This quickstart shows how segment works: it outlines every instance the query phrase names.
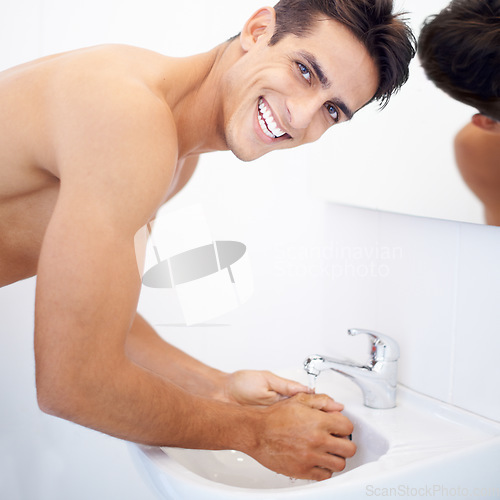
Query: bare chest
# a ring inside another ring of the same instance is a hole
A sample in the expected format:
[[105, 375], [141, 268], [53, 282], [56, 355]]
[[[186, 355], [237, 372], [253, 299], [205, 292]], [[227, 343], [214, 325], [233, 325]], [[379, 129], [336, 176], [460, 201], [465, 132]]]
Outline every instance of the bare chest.
[[39, 256], [44, 236], [56, 203], [59, 190], [58, 181], [51, 184], [47, 184], [44, 188], [4, 200], [0, 204], [0, 286], [35, 275]]

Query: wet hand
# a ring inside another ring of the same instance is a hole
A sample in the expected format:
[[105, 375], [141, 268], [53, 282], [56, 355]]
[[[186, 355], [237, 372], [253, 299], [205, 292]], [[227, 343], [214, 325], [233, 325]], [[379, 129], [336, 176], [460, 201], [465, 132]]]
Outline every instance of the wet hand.
[[258, 445], [250, 454], [263, 465], [279, 473], [295, 478], [321, 480], [330, 478], [333, 472], [344, 470], [346, 459], [353, 456], [357, 447], [347, 438], [352, 432], [353, 426], [349, 419], [338, 411], [340, 405], [327, 396], [300, 393], [265, 409], [265, 415], [263, 427], [258, 434]]
[[248, 405], [263, 405], [267, 406], [300, 393], [312, 393], [313, 391], [306, 386], [300, 383], [280, 377], [268, 371], [241, 370], [228, 375], [225, 383], [224, 392], [227, 401]]

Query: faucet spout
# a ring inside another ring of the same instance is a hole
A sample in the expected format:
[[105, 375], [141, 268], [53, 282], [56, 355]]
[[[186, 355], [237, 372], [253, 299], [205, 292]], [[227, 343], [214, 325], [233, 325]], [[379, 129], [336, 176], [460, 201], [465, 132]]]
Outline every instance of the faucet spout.
[[[362, 365], [346, 360], [336, 359], [318, 355], [309, 356], [304, 362], [304, 368], [307, 373], [316, 377], [324, 370], [331, 369], [349, 378], [359, 386], [363, 393], [365, 406], [380, 409], [392, 408], [396, 406], [397, 372], [397, 360], [399, 356], [399, 350], [395, 341], [384, 336], [363, 330], [349, 330], [349, 334], [368, 333], [372, 339], [371, 358], [366, 364]], [[383, 351], [392, 354], [385, 357], [380, 352], [383, 345]], [[386, 348], [389, 344], [391, 349]], [[373, 347], [377, 346], [378, 350]]]

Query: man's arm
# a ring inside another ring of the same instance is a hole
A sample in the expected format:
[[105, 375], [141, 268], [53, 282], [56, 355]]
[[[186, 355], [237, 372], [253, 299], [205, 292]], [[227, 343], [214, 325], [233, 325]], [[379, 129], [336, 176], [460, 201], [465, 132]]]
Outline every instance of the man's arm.
[[134, 234], [154, 215], [172, 178], [176, 159], [176, 132], [167, 110], [155, 97], [140, 97], [135, 86], [129, 95], [125, 85], [103, 92], [103, 86], [86, 79], [85, 86], [65, 85], [54, 88], [47, 128], [52, 137], [61, 185], [58, 200], [45, 236], [39, 261], [35, 317], [35, 347], [37, 394], [40, 406], [44, 411], [120, 438], [148, 444], [213, 449], [237, 449], [247, 453], [275, 471], [301, 478], [324, 479], [345, 465], [344, 457], [353, 456], [355, 446], [343, 437], [352, 432], [352, 424], [337, 411], [342, 408], [326, 396], [300, 394], [271, 406], [262, 408], [227, 403], [191, 393], [128, 357], [127, 338], [136, 320], [136, 309], [141, 282], [134, 246]]
[[208, 366], [204, 364], [163, 340], [154, 329], [137, 313], [127, 338], [126, 348], [128, 357], [138, 364], [175, 383], [191, 393], [228, 402], [234, 402], [242, 404], [255, 404], [268, 405], [301, 392], [312, 392], [305, 386], [297, 382], [279, 377], [267, 371], [242, 370], [234, 373], [226, 373]]
[[[123, 82], [120, 89], [110, 88], [110, 82], [89, 80], [83, 85], [75, 86], [72, 74], [62, 72], [54, 77], [47, 127], [54, 147], [60, 184], [58, 200], [46, 232], [39, 261], [35, 318], [35, 345], [37, 388], [40, 406], [47, 411], [115, 436], [146, 443], [189, 443], [196, 436], [182, 422], [197, 404], [197, 398], [129, 359], [125, 351], [126, 338], [133, 324], [141, 282], [134, 246], [134, 234], [151, 218], [162, 202], [173, 178], [177, 157], [176, 130], [167, 107], [149, 92]], [[211, 440], [223, 439], [214, 419]]]
[[225, 374], [200, 362], [163, 340], [154, 330], [140, 315], [136, 314], [133, 324], [127, 337], [126, 350], [128, 357], [137, 364], [150, 370], [162, 377], [175, 383], [191, 393], [222, 400], [221, 389], [224, 384]]

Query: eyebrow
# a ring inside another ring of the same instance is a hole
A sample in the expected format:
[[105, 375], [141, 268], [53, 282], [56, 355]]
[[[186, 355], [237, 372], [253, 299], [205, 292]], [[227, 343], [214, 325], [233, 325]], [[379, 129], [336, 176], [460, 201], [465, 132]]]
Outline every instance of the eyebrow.
[[[306, 51], [301, 51], [297, 53], [306, 60], [315, 73], [323, 88], [327, 89], [331, 87], [331, 83], [328, 78], [325, 74], [321, 66], [314, 55]], [[346, 116], [348, 120], [351, 120], [354, 114], [354, 112], [339, 98], [335, 98], [331, 100], [335, 105], [339, 107]]]

